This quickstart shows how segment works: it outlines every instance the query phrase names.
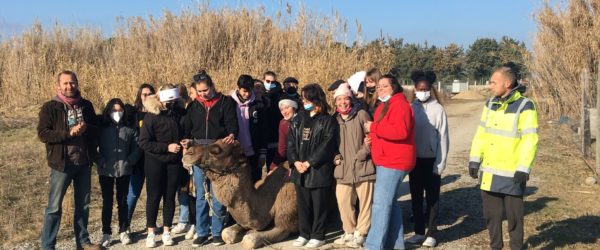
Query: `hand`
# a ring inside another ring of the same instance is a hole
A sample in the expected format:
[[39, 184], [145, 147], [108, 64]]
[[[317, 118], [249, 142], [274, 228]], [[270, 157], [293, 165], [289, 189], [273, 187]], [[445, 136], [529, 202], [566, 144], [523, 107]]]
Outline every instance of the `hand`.
[[365, 122], [364, 125], [365, 131], [366, 133], [370, 133], [370, 127], [372, 123], [371, 121], [367, 121], [369, 122]]
[[335, 166], [337, 166], [341, 165], [342, 161], [339, 159], [338, 159], [334, 161]]
[[179, 153], [179, 151], [180, 151], [182, 147], [178, 144], [176, 143], [172, 143], [168, 145], [168, 152], [175, 153]]
[[70, 129], [69, 134], [70, 137], [74, 137], [79, 135], [80, 134], [79, 130], [80, 132], [80, 124], [79, 124], [77, 125], [76, 125]]
[[227, 144], [231, 144], [235, 141], [235, 137], [234, 134], [229, 134], [228, 136], [223, 138], [223, 142]]
[[180, 141], [181, 147], [182, 145], [184, 149], [186, 149], [192, 146], [192, 140], [188, 139], [184, 139]]
[[529, 178], [529, 174], [524, 172], [518, 171], [516, 171], [514, 175], [513, 180], [514, 183], [525, 184], [526, 182]]
[[309, 166], [310, 168], [310, 163], [307, 161], [306, 161], [302, 163], [304, 167], [308, 170]]
[[81, 122], [79, 123], [80, 127], [79, 132], [80, 135], [84, 133], [85, 132], [87, 128], [87, 124], [85, 122]]
[[259, 157], [258, 162], [258, 166], [261, 167], [265, 165], [266, 161], [266, 155], [262, 154], [260, 154]]
[[306, 172], [307, 169], [302, 162], [296, 161], [294, 164], [294, 166], [299, 173], [303, 173]]
[[370, 136], [366, 135], [368, 136], [365, 136], [364, 140], [364, 144], [370, 147], [371, 145], [371, 140]]

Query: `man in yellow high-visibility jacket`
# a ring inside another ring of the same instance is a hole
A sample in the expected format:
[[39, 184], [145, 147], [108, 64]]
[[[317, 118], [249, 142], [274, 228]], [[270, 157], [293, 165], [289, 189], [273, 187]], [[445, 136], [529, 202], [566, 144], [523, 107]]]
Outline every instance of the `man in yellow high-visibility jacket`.
[[503, 209], [506, 210], [511, 249], [523, 249], [523, 230], [524, 212], [523, 199], [525, 188], [534, 160], [537, 148], [538, 138], [537, 130], [538, 126], [537, 113], [533, 101], [521, 95], [525, 90], [524, 86], [518, 84], [513, 64], [506, 64], [494, 70], [490, 80], [490, 89], [494, 97], [487, 101], [482, 112], [481, 121], [472, 143], [469, 164], [469, 173], [472, 178], [480, 178], [480, 186], [483, 205], [483, 212], [490, 238], [490, 249], [503, 249], [502, 228]]

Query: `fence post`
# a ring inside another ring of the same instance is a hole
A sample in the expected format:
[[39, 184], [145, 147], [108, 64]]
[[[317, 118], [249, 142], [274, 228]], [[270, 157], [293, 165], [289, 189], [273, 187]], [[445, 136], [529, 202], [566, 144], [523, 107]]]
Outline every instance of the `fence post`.
[[589, 73], [588, 68], [583, 68], [581, 75], [582, 86], [581, 105], [581, 122], [580, 126], [581, 136], [582, 141], [581, 142], [581, 149], [584, 157], [589, 157], [590, 150], [589, 150], [591, 143], [591, 137], [589, 119], [589, 112], [587, 102], [587, 93], [590, 80], [590, 76]]

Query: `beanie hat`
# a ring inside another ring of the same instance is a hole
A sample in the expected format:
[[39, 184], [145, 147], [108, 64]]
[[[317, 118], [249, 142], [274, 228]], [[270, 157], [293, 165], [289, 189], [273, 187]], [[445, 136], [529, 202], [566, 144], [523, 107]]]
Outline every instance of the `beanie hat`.
[[298, 109], [298, 105], [296, 101], [289, 99], [283, 99], [279, 101], [278, 106], [280, 109], [283, 106], [287, 106], [295, 108], [297, 111]]
[[349, 87], [349, 85], [348, 83], [344, 83], [340, 85], [339, 86], [334, 93], [333, 96], [334, 99], [340, 96], [347, 96], [351, 98], [353, 97], [352, 92]]
[[355, 73], [351, 76], [349, 77], [347, 82], [349, 83], [351, 90], [355, 93], [357, 93], [359, 90], [361, 86], [361, 83], [365, 81], [364, 80], [366, 76], [366, 72], [364, 71], [360, 71]]
[[345, 83], [345, 81], [340, 79], [341, 80], [337, 80], [330, 84], [327, 89], [329, 91], [334, 91], [338, 88], [340, 84]]
[[299, 84], [298, 80], [296, 78], [292, 77], [289, 77], [285, 78], [283, 82], [284, 84], [287, 83], [292, 83]]

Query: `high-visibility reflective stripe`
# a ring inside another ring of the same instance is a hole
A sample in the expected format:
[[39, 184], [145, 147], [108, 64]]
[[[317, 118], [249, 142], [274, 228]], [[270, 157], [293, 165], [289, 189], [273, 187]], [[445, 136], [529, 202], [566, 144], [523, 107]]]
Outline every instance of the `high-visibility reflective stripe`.
[[527, 129], [521, 130], [521, 135], [530, 134], [538, 133], [537, 132], [537, 128], [531, 128]]
[[485, 128], [485, 132], [490, 134], [508, 137], [513, 138], [520, 138], [520, 133], [519, 133], [516, 131], [508, 131], [492, 128]]
[[482, 167], [481, 170], [481, 171], [495, 175], [507, 177], [514, 177], [514, 171], [502, 170], [491, 168], [486, 167]]
[[519, 133], [518, 128], [518, 124], [519, 116], [525, 106], [530, 100], [522, 96], [523, 99], [518, 108], [513, 122], [513, 129], [510, 131], [487, 127], [487, 121], [489, 120], [489, 116], [491, 111], [492, 102], [490, 101], [488, 105], [488, 112], [485, 121], [480, 121], [480, 126], [484, 127], [486, 133], [512, 138], [521, 138], [522, 134], [533, 133], [537, 133], [537, 129], [534, 128], [530, 129], [524, 130], [525, 132]]
[[529, 175], [530, 169], [530, 168], [526, 166], [520, 165], [518, 165], [516, 169], [516, 170], [521, 172], [528, 173]]
[[469, 161], [471, 162], [475, 162], [479, 163], [481, 162], [481, 158], [479, 157], [470, 157]]

